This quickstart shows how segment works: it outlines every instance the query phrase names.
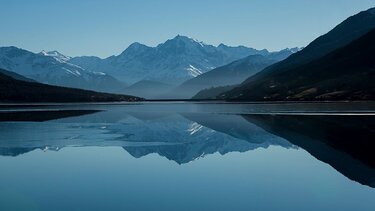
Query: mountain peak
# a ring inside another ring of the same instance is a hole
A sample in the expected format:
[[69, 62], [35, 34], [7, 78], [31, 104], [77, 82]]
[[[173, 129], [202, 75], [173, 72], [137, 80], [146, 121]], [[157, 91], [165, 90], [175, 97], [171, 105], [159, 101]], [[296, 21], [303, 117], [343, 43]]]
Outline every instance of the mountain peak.
[[3, 51], [20, 51], [18, 50], [23, 51], [25, 50], [14, 46], [6, 46], [4, 47], [0, 47], [0, 50]]
[[49, 54], [44, 50], [43, 50], [38, 54], [46, 56]]
[[133, 43], [126, 48], [120, 55], [120, 56], [129, 55], [137, 55], [142, 53], [149, 49], [151, 49], [151, 47], [145, 45], [138, 42], [135, 42]]
[[216, 47], [221, 48], [228, 48], [229, 46], [222, 43], [221, 43]]
[[103, 60], [97, 59], [92, 59], [80, 58], [69, 60], [69, 62], [73, 63], [87, 70], [100, 72], [104, 71], [109, 74], [119, 78], [119, 79], [132, 84], [141, 80], [155, 80], [162, 82], [173, 84], [178, 84], [185, 80], [190, 79], [215, 68], [245, 57], [257, 54], [266, 55], [270, 52], [266, 50], [258, 50], [242, 46], [238, 46], [234, 47], [221, 44], [222, 49], [210, 44], [206, 44], [190, 37], [178, 34], [178, 35], [169, 39], [164, 42], [159, 44], [155, 47], [150, 47], [136, 42], [131, 45], [119, 55], [109, 57]]
[[244, 45], [230, 46], [226, 45], [222, 43], [221, 43], [216, 47], [221, 48], [249, 48], [244, 46]]
[[55, 50], [51, 51], [47, 51], [43, 50], [38, 54], [40, 55], [52, 57], [56, 59], [57, 60], [64, 62], [66, 62], [72, 58], [69, 56], [67, 56]]
[[190, 38], [190, 37], [178, 34], [178, 35], [173, 38], [172, 40], [185, 40], [194, 41], [194, 39]]
[[167, 41], [176, 41], [180, 42], [189, 43], [198, 44], [202, 46], [207, 45], [201, 41], [198, 40], [187, 36], [181, 35], [178, 34], [178, 35], [173, 38], [173, 39]]
[[295, 53], [303, 49], [303, 47], [296, 47], [288, 49], [293, 53]]
[[302, 47], [296, 47], [292, 48], [286, 48], [279, 51], [280, 52], [288, 52], [295, 53], [303, 49]]
[[135, 42], [131, 44], [131, 46], [130, 44], [128, 48], [138, 48], [149, 47], [145, 45], [138, 42]]
[[64, 55], [59, 52], [55, 50], [51, 51], [47, 51], [43, 50], [38, 54], [48, 56], [59, 56]]

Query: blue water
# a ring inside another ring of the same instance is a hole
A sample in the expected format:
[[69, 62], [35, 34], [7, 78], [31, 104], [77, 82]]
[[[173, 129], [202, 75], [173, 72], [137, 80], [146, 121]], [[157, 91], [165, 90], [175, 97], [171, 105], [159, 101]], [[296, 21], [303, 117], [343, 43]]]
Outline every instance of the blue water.
[[[375, 171], [373, 157], [365, 150], [373, 150], [374, 145], [367, 140], [374, 140], [374, 119], [370, 108], [361, 108], [359, 115], [344, 115], [354, 111], [337, 105], [334, 111], [325, 105], [319, 108], [306, 106], [296, 107], [285, 105], [271, 107], [256, 105], [164, 104], [55, 106], [36, 108], [22, 108], [23, 114], [13, 115], [18, 108], [4, 109], [0, 116], [0, 210], [147, 210], [368, 210], [375, 211]], [[70, 113], [66, 110], [91, 110], [86, 113]], [[273, 116], [263, 113], [273, 111]], [[41, 111], [53, 111], [47, 114]], [[351, 136], [359, 138], [354, 140]]]

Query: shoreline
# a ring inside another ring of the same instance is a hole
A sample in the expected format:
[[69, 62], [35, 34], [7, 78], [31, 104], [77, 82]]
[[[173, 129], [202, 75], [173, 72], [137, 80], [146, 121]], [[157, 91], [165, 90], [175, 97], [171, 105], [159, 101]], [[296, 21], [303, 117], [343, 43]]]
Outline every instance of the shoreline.
[[67, 106], [74, 105], [72, 106], [83, 105], [123, 105], [150, 104], [184, 104], [184, 103], [188, 104], [192, 103], [201, 104], [252, 104], [257, 105], [261, 104], [268, 105], [277, 104], [279, 105], [292, 104], [296, 105], [301, 104], [363, 104], [374, 104], [375, 107], [375, 101], [234, 101], [212, 100], [145, 100], [141, 101], [133, 101], [131, 102], [127, 101], [99, 102], [74, 102], [58, 103], [52, 102], [20, 103], [0, 103], [0, 108], [19, 107], [19, 106], [26, 107], [31, 107], [54, 106]]

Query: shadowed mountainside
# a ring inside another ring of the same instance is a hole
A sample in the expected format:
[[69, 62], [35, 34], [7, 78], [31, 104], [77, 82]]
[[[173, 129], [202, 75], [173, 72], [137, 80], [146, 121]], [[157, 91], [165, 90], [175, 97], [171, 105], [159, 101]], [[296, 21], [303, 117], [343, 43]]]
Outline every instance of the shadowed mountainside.
[[275, 64], [269, 67], [257, 74], [249, 78], [239, 86], [232, 90], [219, 95], [219, 98], [230, 100], [263, 101], [266, 100], [375, 100], [374, 92], [375, 48], [375, 7], [349, 18], [329, 32], [315, 40], [301, 51], [294, 54], [284, 61]]
[[142, 80], [122, 90], [121, 92], [130, 95], [138, 96], [147, 99], [156, 99], [161, 95], [171, 90], [174, 86], [164, 83], [156, 81], [146, 80]]
[[[291, 55], [299, 50], [297, 47], [292, 49], [285, 49], [278, 52], [274, 52], [264, 55], [251, 55], [231, 63], [214, 69], [198, 76], [185, 82], [165, 95], [165, 98], [171, 99], [174, 98], [183, 99], [187, 99], [191, 98], [195, 95], [200, 91], [204, 89], [221, 86], [227, 86], [232, 85], [239, 84], [244, 81], [248, 77], [257, 73], [267, 67], [275, 63], [285, 59]], [[213, 97], [217, 95], [213, 95]]]
[[0, 73], [0, 102], [68, 102], [99, 102], [122, 101], [135, 101], [140, 100], [140, 98], [131, 96], [110, 94], [71, 88], [60, 87], [33, 82], [15, 79], [7, 75]]

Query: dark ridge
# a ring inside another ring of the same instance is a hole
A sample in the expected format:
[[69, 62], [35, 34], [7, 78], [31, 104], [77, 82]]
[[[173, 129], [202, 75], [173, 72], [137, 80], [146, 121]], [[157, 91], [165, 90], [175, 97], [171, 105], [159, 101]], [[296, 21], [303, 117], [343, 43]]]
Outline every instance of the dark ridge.
[[375, 36], [375, 14], [369, 10], [360, 13], [349, 18], [325, 35], [321, 36], [304, 49], [281, 62], [277, 63], [248, 79], [238, 87], [228, 92], [221, 94], [218, 98], [230, 100], [249, 101], [302, 100], [306, 101], [317, 100], [375, 100]]
[[40, 122], [58, 119], [78, 116], [96, 113], [101, 111], [97, 110], [58, 110], [54, 111], [52, 110], [50, 111], [46, 110], [44, 111], [31, 111], [9, 112], [0, 112], [0, 122], [11, 121], [19, 121], [36, 122]]
[[68, 88], [49, 85], [39, 83], [20, 80], [15, 79], [7, 75], [0, 73], [0, 102], [5, 103], [9, 103], [16, 102], [20, 103], [25, 102], [25, 103], [38, 102], [100, 102], [123, 101], [138, 101], [142, 98], [126, 95], [122, 95], [103, 93], [72, 88]]

